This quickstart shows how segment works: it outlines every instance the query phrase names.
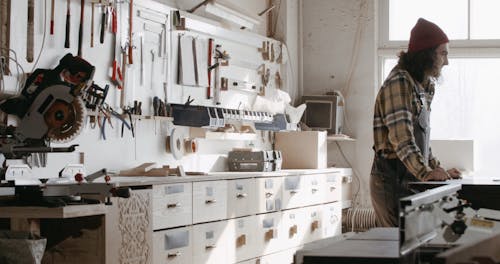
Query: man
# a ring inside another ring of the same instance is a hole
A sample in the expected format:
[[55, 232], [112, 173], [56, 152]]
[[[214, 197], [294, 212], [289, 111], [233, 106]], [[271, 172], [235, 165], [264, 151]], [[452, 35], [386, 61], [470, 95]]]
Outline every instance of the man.
[[437, 25], [424, 19], [420, 18], [412, 30], [407, 52], [400, 52], [398, 64], [394, 67], [382, 86], [377, 96], [375, 105], [373, 126], [374, 132], [374, 145], [375, 155], [371, 174], [370, 185], [372, 202], [377, 218], [377, 222], [379, 226], [389, 227], [398, 226], [398, 219], [399, 199], [412, 194], [408, 187], [408, 183], [414, 181], [443, 181], [448, 179], [460, 177], [460, 173], [456, 168], [446, 171], [440, 167], [439, 161], [432, 155], [429, 143], [430, 130], [429, 123], [431, 101], [434, 94], [434, 82], [440, 75], [442, 67], [448, 64], [448, 37]]

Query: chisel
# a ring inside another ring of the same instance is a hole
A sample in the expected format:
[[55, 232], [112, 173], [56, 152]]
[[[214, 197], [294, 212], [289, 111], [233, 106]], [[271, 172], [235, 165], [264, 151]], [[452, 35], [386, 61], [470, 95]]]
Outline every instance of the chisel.
[[64, 47], [66, 48], [70, 48], [70, 44], [69, 40], [70, 36], [70, 0], [67, 0], [67, 10], [66, 17], [65, 34], [65, 42]]
[[127, 64], [133, 64], [133, 45], [132, 41], [133, 29], [133, 0], [130, 0], [129, 7], [129, 34], [128, 57], [129, 63]]
[[28, 12], [27, 17], [28, 21], [27, 26], [27, 49], [26, 58], [27, 62], [33, 62], [34, 58], [34, 4], [35, 6], [34, 0], [28, 0]]
[[50, 30], [50, 35], [54, 35], [54, 19], [55, 13], [54, 15], [55, 9], [55, 0], [52, 0], [51, 3], [51, 13]]
[[103, 44], [104, 42], [105, 29], [106, 13], [107, 8], [101, 3], [102, 9], [101, 20], [100, 37], [100, 43]]
[[90, 47], [94, 47], [94, 10], [95, 4], [92, 0], [91, 7], [91, 25], [90, 42]]
[[85, 0], [81, 0], [80, 20], [79, 30], [78, 49], [78, 56], [81, 57], [82, 55], [82, 50], [83, 32], [84, 14], [84, 12]]

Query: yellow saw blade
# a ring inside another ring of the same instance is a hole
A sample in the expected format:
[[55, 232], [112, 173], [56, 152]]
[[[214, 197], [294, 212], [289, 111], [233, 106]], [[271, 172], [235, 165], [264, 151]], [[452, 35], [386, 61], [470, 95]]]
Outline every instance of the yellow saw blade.
[[65, 143], [71, 141], [79, 135], [83, 127], [86, 111], [85, 104], [81, 98], [75, 97], [71, 103], [59, 100], [52, 104], [44, 115], [45, 122], [48, 128], [47, 137], [52, 141], [58, 143]]

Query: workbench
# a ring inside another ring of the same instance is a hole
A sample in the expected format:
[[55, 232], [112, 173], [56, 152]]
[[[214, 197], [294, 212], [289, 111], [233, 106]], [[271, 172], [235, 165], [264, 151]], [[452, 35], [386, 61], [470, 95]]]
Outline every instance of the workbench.
[[199, 176], [141, 177], [112, 177], [112, 182], [118, 186], [131, 188], [131, 196], [127, 198], [111, 197], [112, 205], [73, 205], [57, 208], [27, 207], [0, 207], [0, 218], [10, 218], [10, 229], [40, 232], [41, 236], [48, 239], [47, 250], [42, 263], [208, 263], [290, 263], [297, 248], [306, 243], [341, 234], [342, 182], [349, 182], [353, 170], [346, 168], [330, 168], [316, 170], [286, 170], [274, 172], [256, 172], [246, 173], [222, 172]]

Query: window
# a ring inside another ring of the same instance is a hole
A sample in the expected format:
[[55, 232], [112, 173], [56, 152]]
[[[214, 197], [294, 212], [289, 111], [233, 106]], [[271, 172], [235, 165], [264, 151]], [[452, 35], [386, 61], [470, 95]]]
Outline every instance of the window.
[[447, 34], [450, 39], [449, 65], [443, 68], [442, 77], [438, 82], [432, 107], [431, 124], [432, 130], [431, 139], [474, 139], [474, 167], [476, 174], [481, 176], [492, 175], [496, 171], [497, 153], [500, 148], [500, 93], [500, 17], [494, 10], [500, 10], [500, 0], [381, 0], [379, 32], [380, 32], [379, 53], [380, 77], [381, 83], [396, 63], [399, 51], [406, 50], [411, 29], [420, 16], [439, 25]]

